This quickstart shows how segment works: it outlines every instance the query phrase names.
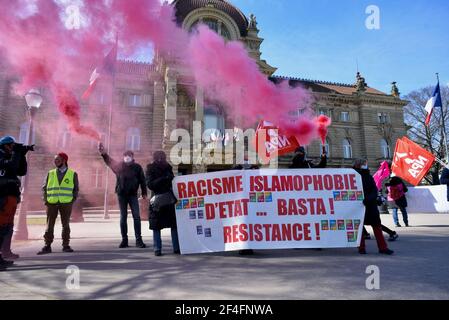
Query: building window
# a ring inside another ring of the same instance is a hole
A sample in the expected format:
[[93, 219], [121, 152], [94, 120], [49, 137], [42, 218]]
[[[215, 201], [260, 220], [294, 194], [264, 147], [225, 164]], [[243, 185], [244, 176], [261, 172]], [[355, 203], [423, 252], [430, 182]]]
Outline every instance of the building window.
[[228, 40], [231, 40], [231, 34], [225, 24], [222, 22], [212, 18], [204, 18], [200, 20], [199, 20], [194, 23], [190, 29], [190, 31], [191, 31], [195, 30], [198, 26], [199, 24], [203, 24], [207, 25], [210, 29], [214, 31], [218, 34], [224, 38]]
[[59, 135], [58, 139], [58, 143], [57, 144], [59, 148], [69, 148], [71, 145], [72, 139], [71, 132], [67, 129], [66, 129]]
[[141, 140], [140, 129], [138, 128], [129, 128], [127, 132], [126, 142], [126, 146], [127, 150], [136, 151], [140, 151], [141, 145]]
[[225, 120], [220, 108], [216, 106], [206, 106], [204, 113], [204, 121], [205, 129], [203, 138], [204, 142], [208, 143], [217, 141], [221, 139], [224, 131]]
[[324, 146], [325, 148], [326, 153], [329, 158], [330, 154], [330, 148], [328, 139], [327, 138], [324, 145], [323, 145], [322, 141], [321, 143], [320, 141], [320, 152], [322, 151], [323, 147]]
[[27, 143], [31, 144], [35, 144], [35, 128], [33, 128], [33, 131], [31, 139], [33, 141], [29, 142], [28, 143], [29, 128], [30, 124], [29, 122], [25, 122], [20, 125], [19, 139], [18, 142], [23, 144], [27, 144]]
[[381, 142], [381, 148], [382, 154], [385, 159], [390, 159], [391, 157], [391, 151], [390, 147], [388, 143], [385, 139], [382, 139]]
[[343, 122], [349, 122], [350, 120], [349, 112], [341, 112], [340, 119]]
[[352, 154], [352, 147], [350, 141], [348, 139], [344, 139], [343, 142], [343, 157], [346, 159], [351, 159], [353, 157]]
[[142, 99], [141, 95], [137, 94], [130, 94], [129, 97], [129, 106], [134, 107], [138, 107], [142, 106]]
[[94, 168], [91, 170], [90, 181], [90, 186], [93, 188], [102, 188], [103, 186], [103, 176], [104, 168]]
[[100, 90], [99, 91], [95, 93], [94, 98], [94, 103], [98, 105], [105, 105], [106, 103], [106, 96], [104, 91]]
[[98, 149], [98, 146], [99, 142], [101, 142], [106, 148], [106, 134], [104, 133], [99, 133], [100, 137], [100, 141], [96, 141], [95, 140], [91, 140], [91, 148]]
[[380, 124], [384, 124], [389, 123], [389, 115], [385, 113], [378, 113], [378, 123]]

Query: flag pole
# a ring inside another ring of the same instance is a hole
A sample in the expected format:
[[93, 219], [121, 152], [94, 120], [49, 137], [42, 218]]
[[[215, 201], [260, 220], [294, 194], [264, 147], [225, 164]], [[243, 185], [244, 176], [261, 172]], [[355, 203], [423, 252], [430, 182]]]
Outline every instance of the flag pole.
[[[114, 62], [114, 68], [112, 76], [112, 80], [110, 83], [110, 99], [108, 119], [108, 129], [107, 147], [107, 152], [110, 156], [111, 138], [112, 118], [113, 102], [114, 98], [115, 78], [115, 66], [117, 58], [117, 53]], [[106, 164], [106, 178], [105, 187], [104, 200], [103, 217], [105, 220], [110, 218], [109, 214], [108, 205], [109, 182], [109, 173], [110, 169]], [[115, 42], [116, 50], [118, 50], [118, 34], [117, 32]]]
[[436, 73], [438, 86], [440, 96], [441, 100], [441, 115], [442, 131], [443, 139], [445, 146], [445, 157], [448, 164], [449, 162], [449, 154], [447, 138], [446, 129], [443, 111], [443, 105], [439, 83], [439, 73]]

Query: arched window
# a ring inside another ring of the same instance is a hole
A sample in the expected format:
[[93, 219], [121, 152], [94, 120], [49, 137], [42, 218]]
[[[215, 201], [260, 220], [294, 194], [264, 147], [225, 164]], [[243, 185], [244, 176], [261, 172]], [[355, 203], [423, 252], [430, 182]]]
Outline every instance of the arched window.
[[385, 139], [382, 139], [380, 144], [381, 146], [381, 148], [382, 154], [385, 159], [390, 159], [391, 157], [391, 151], [390, 147], [388, 143]]
[[72, 136], [70, 131], [66, 126], [61, 132], [59, 135], [57, 144], [59, 148], [69, 148], [71, 145], [72, 140]]
[[324, 145], [323, 144], [324, 143], [320, 142], [320, 152], [322, 151], [323, 147], [324, 146], [326, 151], [327, 156], [329, 157], [330, 155], [330, 148], [329, 141], [327, 138]]
[[126, 142], [126, 146], [127, 150], [136, 151], [140, 151], [141, 147], [141, 138], [140, 129], [138, 128], [129, 128], [127, 131]]
[[190, 29], [191, 32], [195, 30], [198, 26], [201, 23], [206, 25], [212, 30], [224, 38], [228, 40], [231, 40], [231, 34], [229, 30], [224, 23], [216, 19], [212, 18], [203, 18], [200, 20], [198, 20], [194, 23], [192, 25]]
[[351, 159], [353, 157], [352, 154], [352, 148], [351, 143], [348, 139], [344, 139], [343, 142], [343, 157], [346, 159]]
[[224, 130], [225, 120], [221, 109], [218, 106], [210, 105], [205, 107], [204, 112], [204, 127], [205, 125], [204, 132], [204, 142], [208, 143], [219, 140], [223, 136]]

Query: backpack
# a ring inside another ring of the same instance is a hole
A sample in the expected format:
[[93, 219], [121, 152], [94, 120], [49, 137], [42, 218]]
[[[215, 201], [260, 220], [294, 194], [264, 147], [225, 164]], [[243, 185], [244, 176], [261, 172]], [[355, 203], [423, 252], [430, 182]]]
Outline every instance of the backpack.
[[389, 189], [389, 194], [391, 198], [392, 199], [396, 201], [397, 200], [401, 198], [404, 194], [403, 186], [402, 184], [398, 184], [398, 185], [388, 187]]

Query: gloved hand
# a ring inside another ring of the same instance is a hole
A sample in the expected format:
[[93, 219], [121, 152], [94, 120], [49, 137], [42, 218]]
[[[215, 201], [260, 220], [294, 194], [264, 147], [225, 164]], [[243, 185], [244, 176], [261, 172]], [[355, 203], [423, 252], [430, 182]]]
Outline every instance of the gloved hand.
[[28, 151], [34, 151], [34, 149], [35, 145], [25, 145], [16, 143], [14, 146], [13, 150], [16, 152], [17, 152], [21, 153], [25, 155]]

